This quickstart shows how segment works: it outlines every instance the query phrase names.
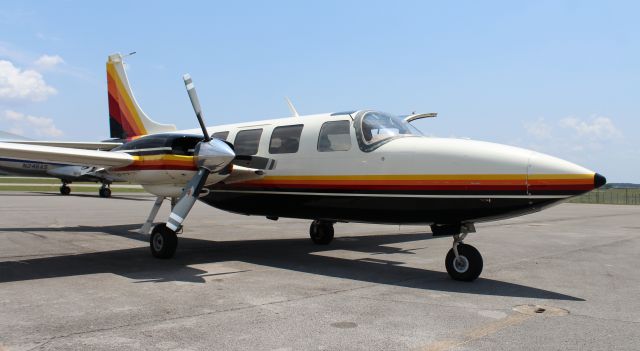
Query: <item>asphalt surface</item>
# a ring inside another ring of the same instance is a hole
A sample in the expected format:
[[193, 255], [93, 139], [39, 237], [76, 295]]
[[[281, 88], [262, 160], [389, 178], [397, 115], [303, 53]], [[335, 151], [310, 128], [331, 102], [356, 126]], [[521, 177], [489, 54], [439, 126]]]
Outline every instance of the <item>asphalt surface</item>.
[[[186, 223], [175, 259], [161, 260], [151, 258], [146, 236], [136, 233], [151, 207], [153, 198], [140, 195], [117, 195], [109, 200], [90, 195], [63, 196], [38, 193], [1, 193], [0, 204], [0, 350], [96, 350], [119, 349], [176, 350], [574, 350], [640, 350], [640, 206], [564, 204], [536, 214], [505, 221], [477, 225], [478, 233], [470, 235], [465, 242], [478, 248], [484, 257], [484, 270], [477, 282], [465, 283], [450, 280], [444, 268], [444, 258], [451, 245], [451, 238], [432, 238], [427, 227], [336, 224], [336, 240], [327, 247], [313, 246], [308, 237], [308, 221], [286, 219], [275, 222], [262, 218], [233, 215], [197, 203]], [[159, 219], [167, 218], [167, 203], [160, 212]]]

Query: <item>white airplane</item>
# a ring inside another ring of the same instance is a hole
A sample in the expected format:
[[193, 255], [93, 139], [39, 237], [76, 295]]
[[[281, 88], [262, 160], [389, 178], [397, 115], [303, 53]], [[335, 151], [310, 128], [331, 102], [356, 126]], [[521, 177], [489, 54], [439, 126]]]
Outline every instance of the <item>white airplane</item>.
[[[0, 175], [7, 175], [25, 177], [48, 177], [60, 179], [62, 183], [60, 190], [60, 195], [69, 195], [72, 189], [67, 185], [77, 181], [99, 182], [103, 184], [98, 192], [100, 197], [111, 197], [111, 191], [110, 186], [114, 179], [95, 167], [71, 165], [65, 164], [6, 158], [0, 158]], [[17, 143], [24, 144], [79, 148], [109, 150], [120, 145], [122, 143], [113, 141], [94, 143], [47, 141], [35, 141], [24, 138], [18, 135], [0, 131], [0, 142]]]
[[564, 160], [525, 149], [480, 141], [425, 137], [407, 121], [432, 115], [413, 115], [403, 118], [379, 111], [365, 110], [301, 116], [292, 107], [293, 117], [210, 127], [206, 128], [192, 79], [185, 74], [184, 81], [201, 128], [183, 131], [165, 131], [172, 127], [158, 124], [145, 115], [133, 98], [119, 54], [109, 56], [107, 64], [110, 98], [117, 95], [119, 104], [110, 104], [110, 116], [122, 125], [125, 132], [139, 128], [136, 133], [147, 135], [124, 143], [110, 151], [81, 150], [37, 145], [0, 144], [0, 156], [100, 167], [110, 174], [139, 184], [158, 197], [142, 230], [147, 234], [164, 198], [171, 198], [172, 210], [167, 222], [154, 225], [150, 238], [151, 253], [158, 258], [172, 258], [177, 248], [177, 235], [196, 200], [226, 211], [275, 219], [281, 217], [310, 219], [310, 240], [324, 246], [333, 240], [335, 222], [359, 222], [389, 224], [429, 224], [434, 236], [447, 235], [454, 239], [445, 261], [446, 270], [455, 280], [472, 281], [481, 274], [483, 263], [480, 253], [472, 246], [462, 243], [467, 234], [475, 231], [474, 223], [509, 218], [535, 212], [604, 185], [607, 180], [599, 174]]
[[[9, 158], [0, 158], [0, 174], [13, 176], [28, 177], [41, 177], [58, 178], [62, 183], [59, 190], [61, 195], [69, 195], [71, 192], [70, 184], [74, 182], [99, 182], [103, 184], [99, 189], [98, 193], [100, 197], [108, 198], [112, 196], [110, 186], [115, 179], [108, 174], [105, 174], [100, 168], [91, 166], [84, 166], [46, 162]], [[78, 147], [74, 145], [68, 145], [72, 147]]]

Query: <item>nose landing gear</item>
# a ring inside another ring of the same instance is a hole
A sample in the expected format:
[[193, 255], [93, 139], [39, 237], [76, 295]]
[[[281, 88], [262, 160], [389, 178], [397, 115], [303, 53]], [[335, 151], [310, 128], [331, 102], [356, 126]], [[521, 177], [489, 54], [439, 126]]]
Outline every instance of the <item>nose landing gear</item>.
[[461, 233], [455, 234], [453, 236], [454, 241], [452, 247], [446, 255], [445, 262], [446, 270], [452, 279], [462, 281], [472, 281], [478, 278], [482, 271], [483, 267], [483, 260], [481, 255], [477, 249], [470, 245], [464, 244], [463, 240], [469, 232], [476, 232], [471, 223], [470, 225], [461, 225]]

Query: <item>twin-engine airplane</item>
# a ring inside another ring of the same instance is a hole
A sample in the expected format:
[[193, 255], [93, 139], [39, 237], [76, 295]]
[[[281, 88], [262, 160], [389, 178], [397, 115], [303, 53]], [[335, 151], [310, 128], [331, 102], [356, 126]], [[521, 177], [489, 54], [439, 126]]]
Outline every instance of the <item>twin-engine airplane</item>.
[[[114, 179], [100, 169], [95, 167], [64, 164], [49, 162], [42, 162], [30, 160], [24, 160], [12, 158], [0, 158], [0, 174], [2, 174], [25, 177], [46, 177], [57, 178], [61, 180], [60, 195], [68, 195], [72, 192], [68, 184], [85, 181], [90, 182], [100, 182], [102, 185], [99, 190], [99, 197], [111, 197], [111, 191], [110, 186]], [[36, 145], [42, 145], [64, 147], [69, 147], [83, 149], [94, 149], [109, 150], [122, 144], [118, 142], [88, 142], [90, 143], [76, 142], [38, 141], [26, 140], [0, 140], [2, 142]]]
[[449, 235], [455, 240], [445, 259], [446, 270], [454, 280], [472, 281], [480, 275], [483, 265], [482, 257], [474, 247], [462, 243], [467, 234], [475, 231], [474, 223], [508, 218], [534, 212], [604, 185], [606, 180], [603, 176], [567, 161], [524, 149], [481, 141], [426, 137], [409, 124], [409, 120], [432, 115], [414, 115], [402, 118], [383, 112], [368, 110], [301, 116], [292, 108], [295, 117], [210, 127], [206, 128], [193, 82], [187, 74], [183, 78], [201, 129], [167, 132], [170, 126], [156, 124], [144, 114], [133, 97], [122, 64], [122, 55], [110, 55], [107, 64], [111, 127], [134, 135], [149, 134], [126, 142], [109, 152], [33, 145], [0, 144], [0, 156], [100, 167], [110, 175], [140, 184], [158, 199], [141, 231], [148, 232], [160, 206], [165, 198], [171, 198], [172, 210], [167, 222], [154, 225], [150, 238], [151, 253], [158, 258], [172, 258], [177, 248], [177, 235], [196, 200], [226, 211], [275, 219], [282, 217], [309, 219], [311, 241], [324, 246], [333, 240], [335, 222], [355, 222], [430, 225], [434, 236]]

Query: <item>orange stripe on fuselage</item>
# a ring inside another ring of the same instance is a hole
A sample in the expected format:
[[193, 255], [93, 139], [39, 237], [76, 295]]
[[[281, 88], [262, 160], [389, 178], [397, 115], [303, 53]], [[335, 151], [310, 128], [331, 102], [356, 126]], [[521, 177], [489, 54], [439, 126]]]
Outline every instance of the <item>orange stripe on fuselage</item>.
[[525, 191], [527, 188], [531, 190], [591, 190], [593, 186], [593, 174], [575, 174], [571, 175], [563, 174], [543, 174], [527, 176], [526, 174], [469, 174], [465, 175], [444, 174], [440, 175], [366, 175], [344, 176], [267, 176], [261, 179], [239, 183], [238, 186], [246, 186], [286, 188], [313, 188], [362, 189], [368, 188], [385, 189], [423, 190], [427, 189], [458, 190], [484, 189], [517, 190]]
[[258, 184], [275, 184], [279, 183], [296, 184], [337, 184], [344, 185], [365, 183], [373, 185], [378, 184], [382, 184], [431, 185], [445, 184], [468, 185], [509, 185], [532, 184], [593, 184], [593, 174], [558, 175], [554, 174], [537, 175], [515, 174], [468, 174], [464, 175], [448, 174], [441, 175], [363, 175], [341, 176], [267, 176], [261, 179], [248, 182]]

